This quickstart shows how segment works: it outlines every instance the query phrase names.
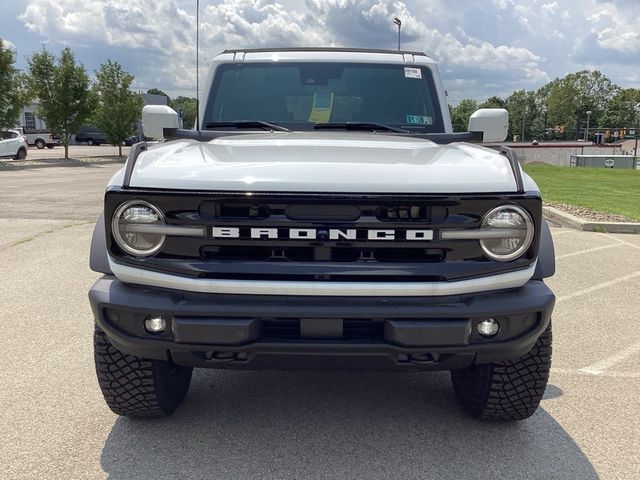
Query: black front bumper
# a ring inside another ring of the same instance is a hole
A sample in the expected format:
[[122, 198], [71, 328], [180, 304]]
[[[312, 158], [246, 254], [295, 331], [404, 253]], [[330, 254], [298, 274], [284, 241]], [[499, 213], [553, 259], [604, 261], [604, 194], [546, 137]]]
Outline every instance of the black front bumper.
[[[555, 297], [542, 281], [531, 281], [519, 289], [466, 296], [431, 297], [321, 297], [199, 294], [124, 284], [112, 276], [106, 275], [93, 284], [89, 296], [96, 322], [118, 349], [139, 356], [172, 361], [182, 365], [215, 368], [244, 369], [325, 369], [370, 370], [445, 370], [517, 357], [529, 351], [550, 322]], [[490, 340], [477, 334], [477, 323], [487, 318], [495, 318], [500, 324], [500, 332]], [[162, 315], [169, 325], [164, 333], [150, 334], [144, 328], [144, 319], [150, 316]]]

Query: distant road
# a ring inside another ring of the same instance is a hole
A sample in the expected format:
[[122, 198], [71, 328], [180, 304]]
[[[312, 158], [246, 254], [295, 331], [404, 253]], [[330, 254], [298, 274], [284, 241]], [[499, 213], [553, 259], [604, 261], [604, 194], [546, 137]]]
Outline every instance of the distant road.
[[[92, 146], [82, 145], [70, 145], [69, 150], [69, 157], [100, 157], [118, 155], [118, 147], [109, 145]], [[46, 148], [40, 150], [35, 147], [29, 147], [27, 159], [31, 159], [64, 158], [64, 146], [56, 146], [52, 149]], [[124, 156], [128, 155], [130, 147], [122, 146], [122, 152]]]

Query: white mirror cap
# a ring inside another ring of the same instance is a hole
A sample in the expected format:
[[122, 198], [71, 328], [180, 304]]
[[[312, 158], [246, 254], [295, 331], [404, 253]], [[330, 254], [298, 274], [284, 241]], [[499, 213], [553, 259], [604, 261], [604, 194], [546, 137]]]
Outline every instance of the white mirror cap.
[[164, 137], [163, 128], [179, 128], [179, 118], [177, 113], [171, 108], [165, 105], [146, 105], [142, 111], [142, 125], [144, 136], [158, 140], [165, 138]]
[[509, 116], [507, 110], [503, 109], [479, 109], [472, 114], [469, 120], [468, 129], [471, 132], [483, 132], [483, 142], [502, 142], [507, 138], [509, 125]]

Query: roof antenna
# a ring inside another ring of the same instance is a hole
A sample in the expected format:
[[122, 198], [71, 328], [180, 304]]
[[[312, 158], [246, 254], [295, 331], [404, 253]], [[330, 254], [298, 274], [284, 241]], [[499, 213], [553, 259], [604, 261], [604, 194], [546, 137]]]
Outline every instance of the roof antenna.
[[199, 0], [196, 0], [196, 131], [200, 132], [199, 107]]

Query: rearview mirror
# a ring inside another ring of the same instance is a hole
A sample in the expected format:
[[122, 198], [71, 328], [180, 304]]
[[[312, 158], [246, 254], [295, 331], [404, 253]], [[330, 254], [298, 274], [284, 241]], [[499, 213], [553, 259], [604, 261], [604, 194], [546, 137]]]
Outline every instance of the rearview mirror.
[[502, 142], [507, 138], [509, 125], [509, 118], [507, 110], [503, 109], [479, 109], [472, 114], [469, 120], [468, 129], [471, 132], [481, 132], [483, 136], [482, 142]]
[[179, 115], [171, 108], [164, 105], [146, 105], [142, 111], [142, 125], [144, 136], [158, 140], [164, 139], [163, 128], [179, 128]]

